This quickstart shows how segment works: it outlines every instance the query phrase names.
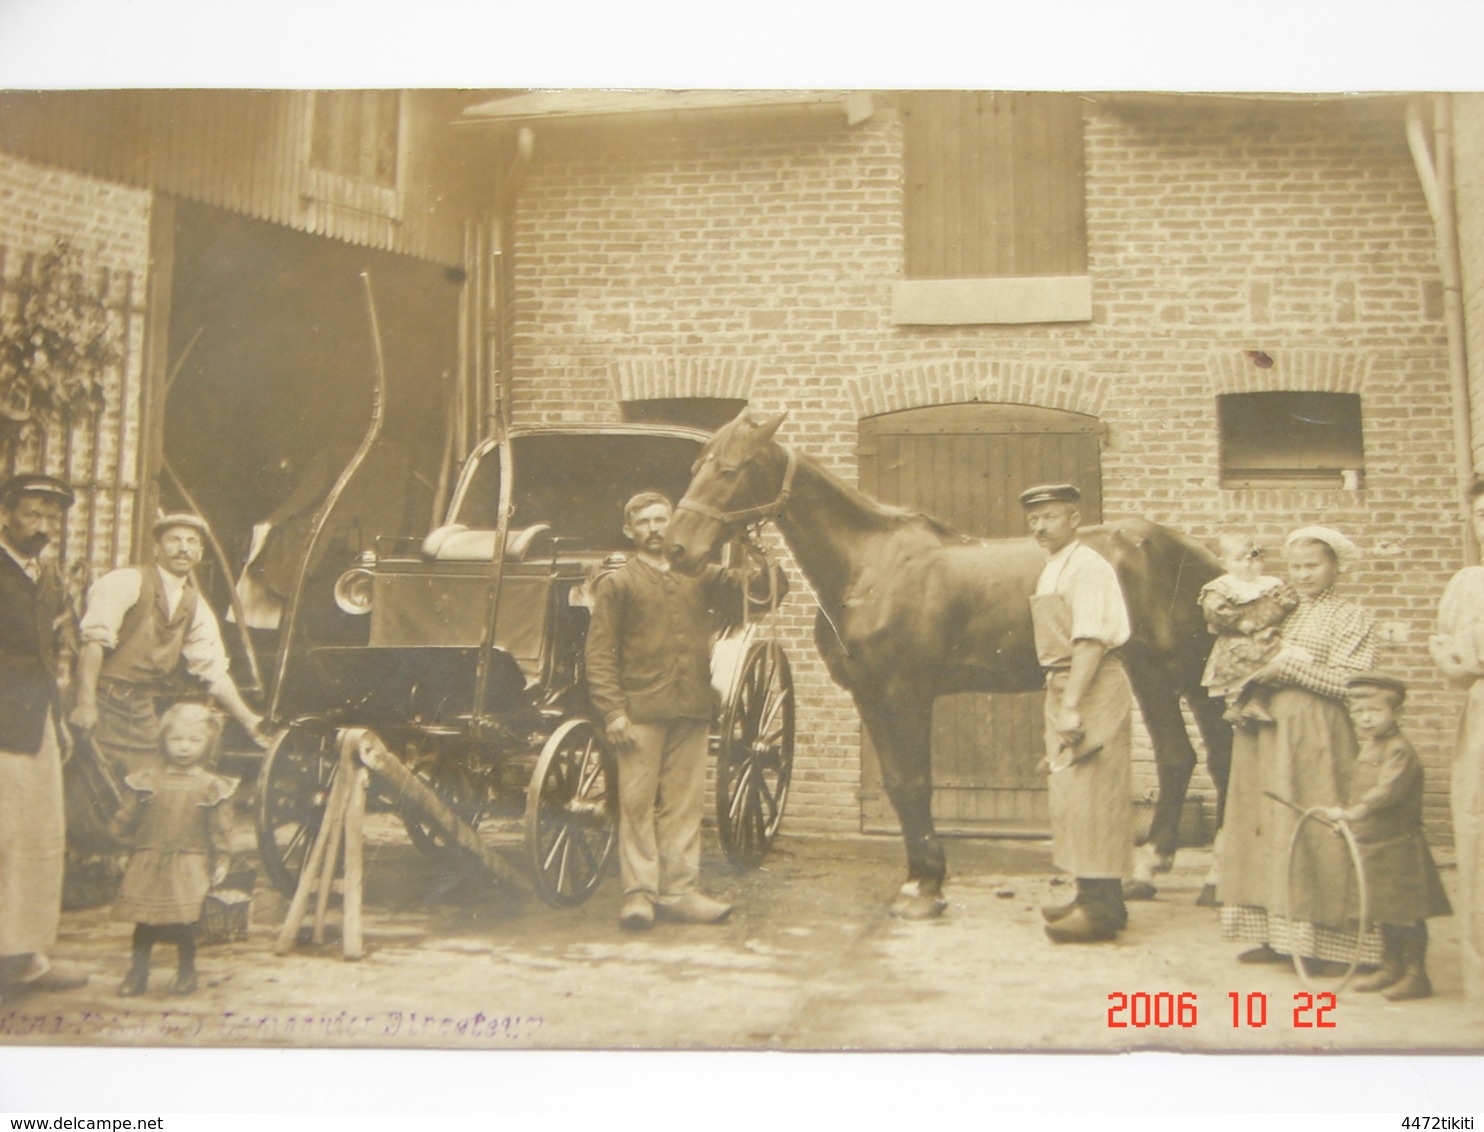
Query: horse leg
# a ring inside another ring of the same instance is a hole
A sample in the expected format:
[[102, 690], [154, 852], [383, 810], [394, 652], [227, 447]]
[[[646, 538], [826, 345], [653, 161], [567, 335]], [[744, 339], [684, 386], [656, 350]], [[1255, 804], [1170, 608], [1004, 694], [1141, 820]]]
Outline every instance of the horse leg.
[[1153, 896], [1153, 874], [1170, 870], [1179, 842], [1179, 823], [1191, 776], [1197, 763], [1197, 757], [1181, 713], [1179, 694], [1165, 682], [1153, 665], [1131, 663], [1126, 666], [1154, 750], [1158, 787], [1155, 809], [1144, 851], [1137, 859], [1135, 876], [1127, 887], [1126, 895], [1147, 899]]
[[1223, 820], [1232, 758], [1233, 736], [1232, 725], [1223, 718], [1223, 701], [1210, 696], [1203, 688], [1186, 696], [1201, 735], [1206, 751], [1206, 768], [1217, 792], [1216, 811], [1216, 825], [1219, 830]]
[[941, 891], [946, 872], [945, 854], [932, 822], [930, 746], [931, 728], [931, 699], [906, 706], [875, 701], [869, 706], [858, 699], [860, 713], [878, 754], [885, 789], [901, 824], [907, 856], [908, 875], [891, 908], [892, 914], [904, 919], [919, 920], [939, 916], [947, 906]]
[[[1217, 791], [1216, 814], [1216, 838], [1220, 838], [1231, 766], [1233, 737], [1232, 726], [1222, 717], [1223, 704], [1202, 688], [1187, 694], [1187, 701], [1190, 705], [1205, 746], [1207, 771]], [[1216, 894], [1219, 879], [1220, 843], [1218, 839], [1217, 848], [1196, 903], [1203, 906], [1213, 906], [1217, 903]]]

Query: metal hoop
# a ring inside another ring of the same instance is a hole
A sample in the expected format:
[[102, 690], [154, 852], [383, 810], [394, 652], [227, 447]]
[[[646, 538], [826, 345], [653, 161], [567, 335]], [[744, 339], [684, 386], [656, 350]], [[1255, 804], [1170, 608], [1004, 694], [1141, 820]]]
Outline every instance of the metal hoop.
[[[1347, 823], [1343, 821], [1333, 822], [1323, 816], [1324, 808], [1315, 806], [1303, 810], [1297, 820], [1289, 845], [1284, 891], [1285, 916], [1292, 908], [1293, 866], [1299, 839], [1307, 821], [1316, 820], [1328, 825], [1342, 835], [1347, 845], [1356, 876], [1359, 895], [1358, 921], [1355, 948], [1347, 971], [1333, 990], [1336, 994], [1345, 988], [1358, 972], [1360, 947], [1369, 923], [1369, 904], [1364, 867], [1358, 845]], [[1319, 989], [1311, 979], [1304, 961], [1297, 948], [1293, 948], [1290, 958], [1295, 970], [1303, 984], [1312, 989]]]

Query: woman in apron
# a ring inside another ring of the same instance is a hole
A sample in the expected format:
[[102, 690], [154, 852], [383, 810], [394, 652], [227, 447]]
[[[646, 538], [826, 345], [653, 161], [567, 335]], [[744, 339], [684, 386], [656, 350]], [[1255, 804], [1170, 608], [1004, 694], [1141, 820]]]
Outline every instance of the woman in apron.
[[1223, 938], [1257, 944], [1238, 957], [1244, 963], [1282, 963], [1299, 954], [1315, 973], [1338, 973], [1357, 956], [1361, 963], [1380, 963], [1382, 940], [1373, 926], [1358, 941], [1352, 924], [1357, 910], [1347, 902], [1352, 866], [1345, 843], [1312, 821], [1294, 851], [1290, 889], [1290, 851], [1298, 810], [1344, 805], [1358, 748], [1344, 701], [1348, 678], [1375, 667], [1376, 645], [1372, 620], [1364, 609], [1337, 596], [1335, 584], [1342, 562], [1355, 554], [1355, 545], [1335, 529], [1312, 525], [1292, 532], [1286, 540], [1289, 578], [1301, 601], [1282, 626], [1283, 650], [1252, 678], [1272, 691], [1269, 707], [1274, 723], [1251, 730], [1239, 727], [1234, 736], [1232, 768], [1221, 838], [1219, 895]]

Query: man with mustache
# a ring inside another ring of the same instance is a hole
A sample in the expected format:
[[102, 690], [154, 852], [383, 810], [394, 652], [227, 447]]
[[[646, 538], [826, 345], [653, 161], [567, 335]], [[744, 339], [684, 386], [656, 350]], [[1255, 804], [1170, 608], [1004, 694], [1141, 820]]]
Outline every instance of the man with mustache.
[[713, 706], [709, 641], [712, 606], [736, 583], [731, 573], [713, 565], [694, 578], [672, 570], [662, 550], [673, 507], [663, 495], [645, 491], [628, 500], [623, 530], [637, 551], [623, 566], [598, 578], [586, 648], [587, 681], [593, 706], [603, 717], [609, 742], [617, 757], [619, 786], [619, 852], [624, 894], [619, 923], [625, 930], [648, 930], [658, 918], [689, 923], [716, 923], [726, 918], [732, 906], [703, 895], [698, 889], [706, 759]]
[[76, 727], [91, 734], [98, 748], [128, 775], [158, 761], [158, 700], [178, 691], [173, 678], [181, 662], [262, 747], [271, 742], [261, 729], [263, 720], [244, 701], [228, 671], [228, 660], [214, 612], [199, 594], [191, 574], [202, 558], [207, 523], [192, 513], [165, 514], [153, 524], [154, 555], [152, 564], [113, 570], [91, 587], [81, 626], [82, 645], [76, 672], [76, 702], [69, 719]]
[[61, 907], [65, 844], [65, 818], [58, 720], [58, 678], [65, 664], [62, 643], [67, 617], [63, 585], [56, 564], [39, 556], [58, 534], [64, 514], [76, 498], [68, 483], [48, 475], [28, 473], [11, 477], [0, 489], [0, 997], [7, 1000], [21, 990], [62, 990], [84, 985], [87, 976], [53, 963], [47, 955], [56, 942]]
[[1075, 877], [1076, 895], [1070, 904], [1043, 908], [1046, 934], [1057, 943], [1090, 943], [1112, 940], [1127, 924], [1121, 881], [1132, 868], [1131, 754], [1131, 690], [1116, 651], [1131, 636], [1127, 609], [1116, 573], [1105, 559], [1078, 540], [1080, 490], [1070, 483], [1032, 486], [1020, 495], [1031, 534], [1049, 556], [1030, 602], [1037, 656], [1046, 676], [1045, 710], [1049, 808], [1055, 866]]

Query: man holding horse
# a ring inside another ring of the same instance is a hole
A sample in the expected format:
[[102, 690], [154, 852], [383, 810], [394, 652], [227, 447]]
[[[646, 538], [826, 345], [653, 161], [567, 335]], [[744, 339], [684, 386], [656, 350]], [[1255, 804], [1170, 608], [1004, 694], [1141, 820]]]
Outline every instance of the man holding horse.
[[630, 498], [624, 509], [624, 531], [637, 553], [618, 569], [598, 578], [586, 648], [587, 683], [594, 708], [602, 714], [609, 742], [617, 754], [619, 789], [619, 854], [624, 893], [619, 925], [626, 930], [648, 930], [658, 918], [690, 923], [716, 923], [726, 918], [732, 907], [699, 892], [700, 838], [712, 701], [709, 641], [710, 611], [729, 579], [726, 571], [713, 565], [692, 576], [671, 569], [663, 548], [673, 507], [663, 495], [647, 491]]
[[1031, 534], [1049, 556], [1030, 601], [1037, 657], [1046, 677], [1045, 708], [1049, 806], [1055, 865], [1076, 878], [1076, 897], [1067, 905], [1043, 909], [1047, 935], [1058, 944], [1111, 941], [1127, 924], [1121, 884], [1132, 868], [1131, 756], [1131, 688], [1115, 651], [1130, 639], [1129, 616], [1117, 575], [1106, 559], [1078, 540], [1080, 490], [1070, 483], [1034, 486], [1020, 495]]

